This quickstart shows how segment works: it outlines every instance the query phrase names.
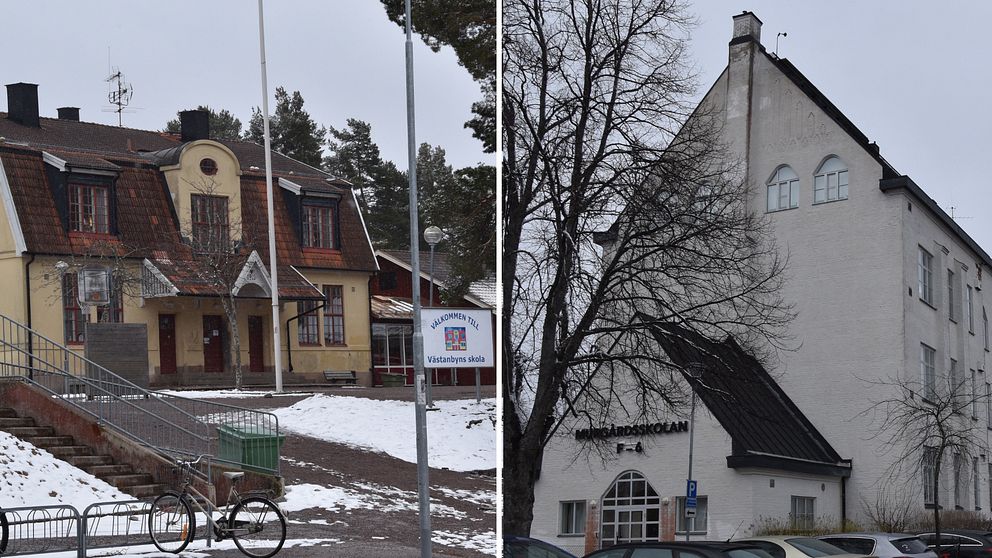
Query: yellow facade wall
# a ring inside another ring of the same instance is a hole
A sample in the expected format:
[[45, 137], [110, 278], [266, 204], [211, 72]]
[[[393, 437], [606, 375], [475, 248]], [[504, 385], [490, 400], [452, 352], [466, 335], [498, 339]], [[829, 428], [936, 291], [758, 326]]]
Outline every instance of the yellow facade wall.
[[[232, 240], [241, 240], [241, 202], [240, 165], [233, 152], [220, 143], [208, 140], [197, 140], [184, 145], [178, 164], [161, 167], [174, 202], [182, 231], [187, 234], [191, 227], [191, 195], [200, 194], [228, 197], [228, 222], [230, 226]], [[215, 175], [209, 176], [201, 172], [200, 163], [205, 157], [214, 160], [218, 168]]]

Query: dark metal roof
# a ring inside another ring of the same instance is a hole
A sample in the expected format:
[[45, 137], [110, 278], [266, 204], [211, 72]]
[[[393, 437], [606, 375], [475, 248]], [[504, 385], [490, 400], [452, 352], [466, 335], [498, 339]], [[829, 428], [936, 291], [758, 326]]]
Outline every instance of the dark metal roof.
[[732, 438], [732, 455], [728, 457], [728, 467], [754, 467], [773, 468], [836, 476], [849, 476], [851, 466], [842, 459], [756, 359], [745, 351], [730, 336], [722, 342], [714, 342], [695, 332], [673, 323], [652, 323], [652, 332], [674, 364], [685, 369], [700, 365], [700, 375], [695, 379], [684, 373], [687, 380], [701, 400]]

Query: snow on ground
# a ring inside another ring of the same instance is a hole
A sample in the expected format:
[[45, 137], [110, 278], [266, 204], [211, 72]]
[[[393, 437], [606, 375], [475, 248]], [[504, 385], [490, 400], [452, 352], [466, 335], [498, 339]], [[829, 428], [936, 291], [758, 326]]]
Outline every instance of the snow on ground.
[[81, 512], [92, 503], [129, 500], [134, 498], [101, 480], [56, 458], [47, 452], [4, 432], [0, 432], [0, 508], [38, 506], [71, 505]]
[[[287, 407], [271, 411], [278, 417], [281, 429], [316, 438], [385, 453], [409, 462], [416, 463], [415, 403], [411, 402], [318, 394]], [[495, 399], [489, 398], [478, 404], [473, 400], [445, 400], [433, 402], [439, 410], [427, 412], [428, 461], [431, 467], [462, 471], [494, 469], [496, 465]]]
[[453, 532], [434, 530], [431, 537], [432, 542], [446, 546], [460, 547], [477, 551], [483, 553], [493, 555], [497, 554], [496, 536], [495, 532], [491, 531], [483, 533], [473, 532]]
[[193, 399], [211, 399], [234, 398], [251, 398], [272, 397], [299, 396], [301, 393], [286, 392], [282, 393], [278, 393], [271, 391], [257, 391], [245, 390], [226, 389], [222, 390], [157, 390], [156, 393]]

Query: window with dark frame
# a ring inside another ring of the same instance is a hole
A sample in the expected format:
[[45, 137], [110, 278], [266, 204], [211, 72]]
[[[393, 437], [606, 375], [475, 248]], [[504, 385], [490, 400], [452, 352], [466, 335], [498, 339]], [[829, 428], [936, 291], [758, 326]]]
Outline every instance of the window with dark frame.
[[326, 249], [338, 249], [336, 239], [335, 205], [320, 205], [303, 203], [301, 215], [303, 235], [302, 242], [304, 247]]
[[230, 242], [228, 212], [228, 197], [196, 194], [191, 194], [191, 203], [192, 235], [195, 249], [202, 251], [217, 251], [226, 249]]
[[980, 484], [978, 458], [973, 456], [973, 476], [974, 498], [973, 505], [976, 510], [981, 510], [980, 501]]
[[790, 520], [792, 529], [813, 529], [815, 521], [815, 497], [791, 496], [791, 507]]
[[89, 233], [110, 234], [109, 203], [109, 187], [104, 185], [77, 183], [69, 183], [69, 222], [71, 231]]
[[324, 285], [323, 290], [326, 301], [324, 312], [324, 341], [325, 345], [345, 345], [344, 324], [343, 287], [339, 285]]
[[963, 463], [961, 454], [956, 452], [953, 456], [953, 488], [954, 504], [955, 508], [961, 508], [961, 480]]
[[922, 467], [924, 502], [927, 505], [936, 505], [936, 488], [934, 476], [937, 458], [937, 452], [936, 448], [924, 446], [923, 451], [924, 453]]
[[560, 502], [560, 512], [559, 535], [571, 536], [572, 535], [581, 535], [585, 533], [586, 514], [585, 501], [580, 500], [578, 501], [564, 501]]
[[948, 307], [949, 320], [956, 321], [955, 310], [954, 281], [955, 273], [951, 270], [947, 270]]
[[316, 309], [319, 304], [317, 301], [299, 301], [297, 310], [300, 315], [298, 319], [298, 341], [299, 345], [319, 345], [319, 318]]
[[934, 400], [936, 397], [936, 387], [935, 364], [936, 357], [935, 349], [921, 343], [921, 354], [920, 358], [921, 370], [922, 396], [925, 399]]
[[97, 322], [108, 323], [123, 323], [123, 310], [122, 295], [119, 290], [113, 289], [111, 293], [110, 304], [106, 306], [97, 306]]
[[918, 287], [920, 299], [928, 304], [933, 305], [932, 255], [925, 249], [919, 246], [918, 259]]
[[77, 290], [77, 273], [65, 273], [62, 278], [63, 317], [65, 341], [68, 344], [79, 344], [84, 343], [85, 339], [84, 332], [84, 322], [86, 318], [81, 309], [78, 301]]

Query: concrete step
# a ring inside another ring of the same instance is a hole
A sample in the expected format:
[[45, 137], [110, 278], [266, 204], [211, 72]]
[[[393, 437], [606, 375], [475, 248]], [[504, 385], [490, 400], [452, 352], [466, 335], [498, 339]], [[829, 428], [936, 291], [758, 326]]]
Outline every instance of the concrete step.
[[132, 486], [138, 486], [150, 484], [154, 482], [153, 476], [143, 473], [134, 473], [130, 474], [105, 476], [100, 478], [106, 482], [118, 488], [122, 488]]
[[81, 467], [87, 472], [95, 476], [100, 477], [115, 475], [123, 475], [133, 473], [133, 467], [128, 464], [109, 464], [107, 465], [96, 465]]
[[102, 455], [78, 455], [76, 456], [68, 456], [63, 458], [64, 460], [72, 465], [80, 468], [97, 465], [110, 465], [115, 463], [110, 456]]
[[23, 418], [14, 416], [16, 417], [0, 417], [0, 429], [4, 429], [7, 427], [32, 427], [37, 426], [33, 418]]
[[87, 446], [75, 445], [70, 445], [66, 446], [56, 446], [44, 448], [56, 457], [63, 458], [74, 456], [87, 456], [93, 454], [92, 449]]
[[121, 488], [122, 491], [133, 496], [137, 499], [150, 498], [155, 497], [163, 493], [169, 489], [167, 485], [161, 484], [146, 484], [142, 485], [134, 485]]
[[72, 436], [40, 436], [38, 437], [27, 437], [24, 440], [40, 448], [49, 448], [57, 446], [72, 446], [76, 442]]
[[56, 435], [54, 431], [51, 427], [39, 427], [35, 426], [31, 427], [23, 426], [18, 427], [0, 427], [0, 430], [5, 431], [14, 436], [24, 439], [30, 437], [48, 437]]
[[0, 408], [0, 417], [9, 418], [13, 418], [18, 416], [16, 412], [12, 409], [8, 408]]

